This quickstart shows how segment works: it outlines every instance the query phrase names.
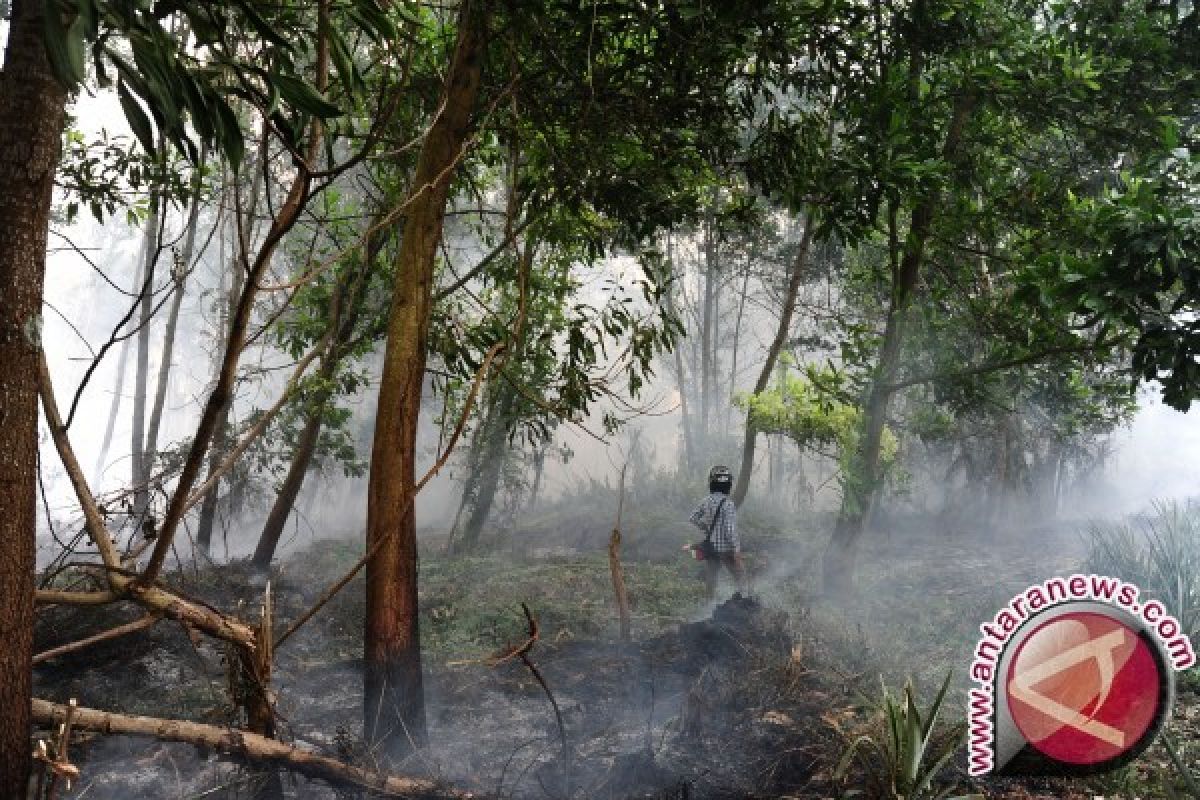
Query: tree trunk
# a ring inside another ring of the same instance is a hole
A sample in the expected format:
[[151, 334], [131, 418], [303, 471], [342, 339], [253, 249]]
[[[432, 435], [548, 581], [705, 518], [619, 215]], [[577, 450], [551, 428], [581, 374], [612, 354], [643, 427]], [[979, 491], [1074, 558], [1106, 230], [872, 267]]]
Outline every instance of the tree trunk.
[[154, 278], [160, 250], [160, 230], [163, 217], [163, 198], [151, 196], [151, 210], [145, 225], [141, 290], [137, 335], [131, 433], [131, 466], [133, 493], [134, 519], [140, 525], [148, 507], [149, 491], [147, 484], [149, 475], [145, 458], [146, 408], [149, 366], [150, 331], [154, 306]]
[[[218, 354], [228, 346], [230, 321], [235, 314], [243, 286], [243, 272], [235, 254], [227, 263], [230, 284], [220, 313]], [[208, 455], [208, 474], [214, 473], [222, 463], [229, 448], [229, 419], [232, 400], [232, 394], [223, 401], [217, 415], [213, 445]], [[205, 496], [197, 523], [197, 549], [206, 555], [210, 554], [212, 537], [220, 498], [219, 485]], [[221, 368], [218, 359], [217, 372]]]
[[0, 483], [0, 642], [0, 760], [0, 797], [25, 798], [30, 767], [30, 701], [36, 531], [36, 479], [38, 468], [38, 396], [45, 259], [54, 175], [58, 163], [66, 94], [51, 74], [43, 41], [43, 3], [38, 0], [14, 0], [0, 81], [0, 313]]
[[353, 338], [361, 307], [362, 296], [373, 265], [389, 237], [387, 230], [368, 235], [367, 251], [361, 269], [347, 277], [348, 284], [336, 290], [332, 305], [330, 324], [333, 332], [328, 345], [322, 354], [317, 380], [318, 389], [310, 404], [304, 425], [293, 452], [292, 462], [265, 522], [251, 562], [254, 569], [268, 571], [287, 521], [293, 509], [316, 451], [331, 395], [330, 386]]
[[[864, 528], [864, 520], [879, 486], [882, 439], [896, 375], [909, 305], [918, 281], [925, 248], [941, 193], [934, 192], [919, 200], [912, 213], [910, 227], [898, 268], [894, 271], [889, 309], [877, 363], [868, 389], [858, 446], [850, 468], [854, 474], [844, 476], [843, 498], [832, 539], [824, 558], [824, 590], [836, 596], [850, 589], [859, 540]], [[956, 104], [943, 147], [942, 157], [950, 162], [955, 159], [968, 116], [973, 106], [973, 97], [965, 92]]]
[[[793, 260], [787, 286], [785, 290], [779, 323], [753, 390], [755, 394], [762, 392], [767, 388], [779, 356], [786, 344], [790, 332], [797, 299], [807, 266], [807, 260], [816, 226], [811, 219], [806, 219], [804, 230], [796, 255]], [[754, 461], [757, 433], [749, 411], [747, 411], [741, 462], [732, 496], [735, 505], [741, 506], [746, 497]]]
[[[193, 176], [191, 205], [188, 218], [183, 250], [175, 259], [173, 275], [174, 293], [168, 315], [156, 381], [155, 394], [145, 440], [143, 460], [147, 479], [152, 475], [157, 454], [159, 433], [171, 370], [175, 338], [188, 275], [194, 255], [202, 193], [201, 172], [198, 168]], [[202, 147], [199, 164], [202, 169], [207, 159], [207, 143]]]
[[500, 395], [496, 403], [489, 413], [487, 424], [481, 427], [477, 435], [484, 437], [481, 459], [474, 465], [477, 478], [474, 495], [470, 500], [470, 513], [462, 533], [457, 540], [454, 552], [470, 552], [478, 546], [482, 531], [495, 500], [509, 448], [508, 437], [508, 419], [511, 413], [514, 397], [513, 390], [502, 382], [496, 385]]
[[[309, 412], [295, 447], [291, 464], [272, 506], [259, 538], [251, 563], [256, 570], [265, 571], [269, 569], [287, 521], [291, 514], [316, 450], [323, 424], [327, 398], [321, 397]], [[331, 378], [332, 369], [323, 369], [319, 372], [322, 382]]]
[[[684, 450], [684, 463], [689, 470], [695, 468], [695, 448], [691, 416], [689, 412], [688, 397], [688, 390], [684, 362], [680, 346], [678, 342], [672, 347], [677, 377], [677, 384], [680, 397], [680, 404], [682, 431]], [[679, 314], [675, 302], [673, 287], [666, 294], [667, 309], [670, 316], [676, 318]], [[672, 274], [675, 274], [673, 256], [672, 239], [668, 234], [667, 243], [667, 259]]]
[[728, 404], [724, 418], [724, 434], [728, 437], [732, 424], [732, 419], [737, 389], [738, 354], [746, 300], [748, 295], [750, 276], [751, 257], [748, 252], [746, 262], [746, 268], [736, 314], [732, 341], [731, 364], [729, 376]]
[[710, 421], [713, 376], [710, 356], [713, 338], [713, 327], [714, 283], [716, 264], [713, 214], [714, 198], [711, 205], [707, 211], [704, 226], [704, 293], [701, 324], [700, 363], [700, 435], [704, 451], [708, 455], [711, 430]]
[[398, 759], [426, 740], [426, 730], [418, 620], [416, 531], [414, 511], [418, 422], [425, 372], [435, 259], [440, 241], [451, 180], [470, 131], [481, 78], [485, 31], [483, 12], [478, 3], [468, 0], [460, 4], [456, 48], [447, 74], [438, 114], [424, 138], [407, 204], [407, 217], [398, 253], [374, 435], [368, 487], [367, 548], [376, 554], [367, 562], [364, 640], [364, 732], [369, 745], [385, 759]]
[[527, 511], [533, 511], [536, 507], [544, 471], [546, 452], [550, 443], [539, 445], [534, 455], [534, 474], [531, 484], [530, 494], [526, 507]]

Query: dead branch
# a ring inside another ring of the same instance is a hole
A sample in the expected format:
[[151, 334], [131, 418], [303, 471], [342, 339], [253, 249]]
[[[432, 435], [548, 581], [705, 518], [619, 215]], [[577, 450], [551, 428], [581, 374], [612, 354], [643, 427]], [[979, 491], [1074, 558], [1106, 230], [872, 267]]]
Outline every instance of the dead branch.
[[[39, 739], [33, 757], [45, 765], [38, 774], [37, 787], [34, 794], [35, 800], [53, 800], [59, 778], [65, 779], [67, 791], [71, 786], [71, 782], [79, 777], [80, 770], [69, 761], [68, 753], [69, 743], [77, 707], [76, 701], [72, 698], [65, 708], [64, 719], [60, 725], [54, 741], [49, 747], [45, 740]], [[49, 785], [44, 781], [48, 772], [50, 776]]]
[[[152, 737], [167, 741], [186, 743], [250, 761], [277, 765], [305, 776], [338, 785], [360, 787], [391, 797], [420, 797], [464, 800], [475, 796], [470, 793], [442, 786], [432, 781], [388, 775], [348, 764], [277, 740], [235, 729], [179, 720], [120, 714], [79, 707], [73, 714], [73, 727], [102, 733]], [[67, 706], [36, 698], [32, 702], [34, 722], [45, 725], [56, 725], [64, 721], [70, 712]]]
[[86, 638], [44, 651], [33, 656], [32, 663], [37, 664], [65, 654], [80, 650], [97, 643], [113, 639], [148, 628], [157, 622], [159, 618], [153, 615], [147, 615], [139, 619], [96, 634]]
[[621, 470], [618, 499], [618, 509], [616, 523], [612, 531], [608, 548], [609, 562], [612, 581], [618, 612], [620, 635], [622, 641], [629, 641], [631, 637], [630, 605], [620, 559], [621, 531], [621, 519], [623, 510], [625, 478], [627, 465], [624, 465]]
[[74, 489], [85, 519], [86, 530], [100, 552], [111, 592], [117, 597], [126, 597], [150, 610], [216, 637], [253, 649], [257, 647], [254, 631], [242, 622], [199, 604], [189, 601], [159, 587], [142, 585], [122, 567], [111, 535], [83, 473], [62, 423], [55, 399], [53, 386], [44, 352], [40, 361], [40, 392], [45, 415], [51, 435]]
[[540, 671], [528, 655], [540, 635], [540, 631], [537, 621], [526, 604], [522, 602], [521, 606], [528, 622], [529, 632], [526, 642], [517, 648], [513, 654], [520, 659], [533, 676], [547, 697], [553, 709], [560, 737], [563, 764], [564, 798], [569, 798], [571, 794], [570, 763], [570, 753], [564, 720], [557, 701]]
[[119, 597], [112, 591], [73, 591], [51, 590], [37, 590], [35, 594], [35, 601], [37, 605], [103, 605], [117, 601]]
[[[463, 432], [477, 397], [479, 389], [495, 358], [506, 349], [506, 344], [501, 342], [493, 345], [487, 353], [474, 378], [457, 425], [441, 455], [416, 485], [412, 495], [413, 499], [446, 463]], [[278, 648], [351, 581], [366, 564], [395, 533], [396, 528], [377, 540], [346, 574], [325, 590], [313, 605], [293, 621], [289, 626], [274, 642], [274, 647]]]
[[87, 532], [95, 545], [105, 566], [111, 568], [121, 567], [120, 558], [115, 545], [89, 487], [68, 438], [56, 401], [44, 349], [39, 362], [39, 390], [49, 431], [83, 510]]

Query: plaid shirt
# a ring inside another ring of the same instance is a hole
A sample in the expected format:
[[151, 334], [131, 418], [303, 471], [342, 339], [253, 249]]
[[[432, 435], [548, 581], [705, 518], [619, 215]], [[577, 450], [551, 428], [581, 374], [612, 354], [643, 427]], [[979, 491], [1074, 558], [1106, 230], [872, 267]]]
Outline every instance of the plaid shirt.
[[714, 492], [704, 499], [690, 516], [690, 521], [707, 534], [714, 515], [720, 505], [720, 513], [716, 523], [712, 528], [711, 542], [715, 551], [721, 553], [731, 553], [740, 552], [740, 545], [736, 528], [736, 509], [732, 500], [722, 493]]

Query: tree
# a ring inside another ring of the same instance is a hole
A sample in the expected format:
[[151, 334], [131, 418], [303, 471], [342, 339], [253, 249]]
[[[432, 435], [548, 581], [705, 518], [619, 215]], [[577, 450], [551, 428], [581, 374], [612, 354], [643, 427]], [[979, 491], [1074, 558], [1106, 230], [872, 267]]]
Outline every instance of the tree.
[[366, 587], [364, 713], [366, 739], [387, 758], [397, 759], [426, 739], [426, 730], [417, 601], [417, 548], [414, 506], [417, 427], [425, 369], [436, 252], [440, 241], [451, 180], [470, 132], [481, 80], [487, 32], [486, 14], [475, 0], [464, 0], [459, 10], [455, 46], [442, 91], [440, 109], [424, 139], [406, 206], [405, 224], [395, 263], [395, 285], [389, 318], [368, 482], [367, 549], [374, 554], [367, 562]]
[[24, 797], [30, 768], [31, 651], [32, 647], [36, 521], [36, 476], [38, 468], [38, 400], [42, 297], [50, 208], [64, 122], [66, 89], [53, 77], [42, 36], [44, 13], [58, 13], [39, 0], [14, 1], [0, 82], [0, 299], [0, 361], [5, 365], [0, 391], [0, 636], [6, 644], [0, 651], [0, 711], [6, 722], [0, 729], [0, 797]]

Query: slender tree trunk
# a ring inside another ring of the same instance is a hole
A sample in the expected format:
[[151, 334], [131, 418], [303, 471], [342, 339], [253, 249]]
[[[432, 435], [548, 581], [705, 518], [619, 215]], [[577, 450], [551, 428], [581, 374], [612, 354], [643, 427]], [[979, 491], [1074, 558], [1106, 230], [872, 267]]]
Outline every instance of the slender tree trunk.
[[0, 523], [0, 728], [0, 798], [25, 798], [30, 767], [31, 658], [36, 537], [36, 479], [38, 468], [38, 409], [42, 308], [46, 250], [54, 175], [58, 163], [66, 94], [50, 72], [43, 41], [43, 3], [38, 0], [15, 0], [12, 5], [9, 33], [0, 78], [0, 366]]
[[160, 250], [160, 230], [163, 217], [162, 198], [151, 196], [151, 210], [145, 225], [140, 306], [138, 320], [131, 432], [131, 465], [135, 521], [141, 522], [148, 506], [149, 492], [147, 484], [149, 475], [145, 458], [145, 416], [148, 382], [150, 334], [154, 304], [153, 288], [156, 268]]
[[[175, 259], [173, 274], [174, 293], [168, 315], [156, 381], [156, 389], [144, 446], [144, 472], [148, 478], [153, 472], [158, 450], [158, 440], [172, 364], [173, 352], [179, 317], [185, 293], [186, 282], [194, 255], [202, 193], [202, 179], [199, 168], [193, 176], [191, 206], [188, 217], [183, 250]], [[201, 168], [205, 163], [207, 156], [207, 143], [202, 148], [200, 159]]]
[[[304, 425], [293, 452], [292, 462], [268, 515], [252, 558], [252, 566], [261, 571], [268, 571], [287, 521], [295, 505], [318, 445], [332, 393], [328, 388], [332, 383], [354, 337], [362, 306], [362, 298], [374, 264], [390, 236], [390, 229], [368, 235], [367, 252], [360, 268], [345, 278], [346, 283], [337, 289], [332, 305], [330, 324], [333, 332], [328, 345], [321, 356], [317, 382], [319, 389], [310, 403]], [[377, 218], [372, 224], [373, 231], [382, 218]]]
[[[230, 284], [221, 313], [219, 322], [220, 338], [217, 351], [221, 352], [225, 349], [228, 338], [229, 321], [233, 316], [242, 291], [243, 273], [235, 256], [227, 264]], [[229, 448], [229, 420], [232, 401], [231, 395], [221, 405], [216, 421], [213, 445], [208, 455], [208, 471], [211, 475], [222, 463]], [[205, 494], [197, 524], [197, 548], [207, 556], [211, 551], [212, 534], [214, 529], [220, 496], [219, 488]]]
[[416, 528], [414, 512], [418, 421], [425, 373], [435, 259], [441, 236], [451, 180], [467, 142], [480, 84], [485, 43], [485, 23], [480, 2], [466, 0], [459, 7], [456, 49], [448, 70], [439, 112], [423, 141], [407, 205], [407, 215], [397, 258], [368, 484], [367, 549], [375, 553], [366, 566], [364, 729], [367, 742], [385, 759], [398, 759], [427, 740], [418, 620]]
[[455, 552], [470, 552], [478, 546], [482, 531], [492, 508], [502, 475], [509, 446], [507, 434], [508, 422], [514, 399], [513, 390], [505, 384], [496, 384], [500, 395], [489, 413], [487, 425], [481, 427], [477, 436], [483, 436], [481, 456], [474, 464], [474, 470], [478, 477], [473, 498], [469, 501], [470, 513], [462, 533], [456, 542]]
[[[704, 291], [701, 324], [700, 365], [701, 384], [700, 391], [700, 433], [706, 454], [709, 449], [711, 400], [713, 375], [711, 369], [710, 353], [712, 348], [715, 265], [716, 258], [715, 253], [713, 211], [711, 205], [707, 212], [704, 227]], [[711, 202], [715, 207], [715, 197]]]
[[727, 437], [732, 425], [732, 419], [737, 386], [738, 352], [740, 345], [740, 338], [743, 321], [745, 305], [748, 293], [750, 274], [750, 265], [751, 257], [747, 253], [746, 267], [734, 325], [732, 344], [731, 363], [729, 378], [728, 403], [724, 419], [724, 432]]
[[526, 508], [530, 511], [535, 510], [541, 485], [544, 471], [546, 452], [548, 448], [549, 444], [542, 444], [536, 451], [534, 457], [534, 475], [531, 484], [529, 499]]
[[[935, 192], [920, 200], [912, 212], [910, 227], [898, 268], [894, 273], [889, 309], [877, 363], [868, 389], [858, 447], [852, 461], [854, 474], [846, 476], [841, 507], [831, 542], [824, 556], [824, 590], [830, 594], [842, 594], [850, 589], [859, 540], [863, 531], [865, 518], [880, 483], [880, 458], [883, 435], [903, 340], [908, 309], [918, 281], [926, 244], [941, 195]], [[963, 94], [956, 104], [943, 147], [943, 158], [951, 162], [956, 156], [967, 119], [973, 107], [974, 99], [970, 94]]]
[[[695, 445], [692, 427], [692, 421], [688, 403], [688, 389], [683, 358], [680, 343], [676, 342], [673, 351], [680, 403], [682, 431], [684, 450], [684, 463], [690, 469], [695, 468]], [[679, 316], [673, 288], [667, 292], [666, 301], [669, 315], [673, 317]], [[668, 234], [667, 241], [667, 259], [672, 274], [676, 274], [673, 256], [672, 238]]]
[[[790, 332], [797, 299], [806, 269], [808, 257], [816, 227], [810, 219], [806, 219], [803, 233], [791, 269], [784, 295], [778, 326], [753, 389], [754, 394], [762, 392], [767, 388], [779, 356], [787, 342]], [[749, 411], [747, 411], [741, 462], [732, 496], [734, 503], [739, 506], [743, 503], [747, 494], [754, 462], [757, 433]]]
[[[94, 480], [94, 484], [99, 487], [109, 452], [116, 421], [123, 396], [129, 354], [132, 340], [127, 338], [122, 343], [117, 366], [117, 374], [104, 435], [97, 459]], [[136, 287], [142, 284], [139, 265], [138, 277], [135, 281]]]

